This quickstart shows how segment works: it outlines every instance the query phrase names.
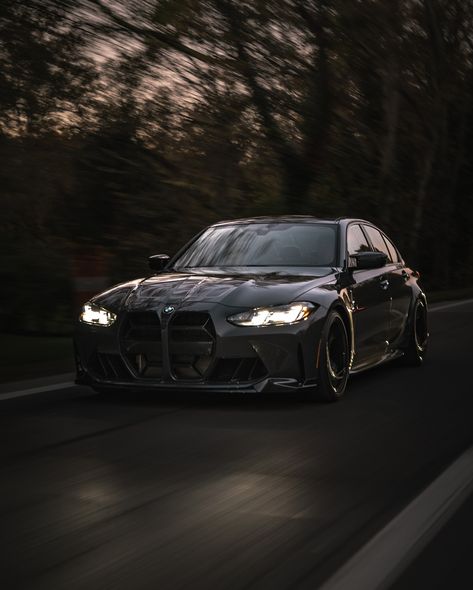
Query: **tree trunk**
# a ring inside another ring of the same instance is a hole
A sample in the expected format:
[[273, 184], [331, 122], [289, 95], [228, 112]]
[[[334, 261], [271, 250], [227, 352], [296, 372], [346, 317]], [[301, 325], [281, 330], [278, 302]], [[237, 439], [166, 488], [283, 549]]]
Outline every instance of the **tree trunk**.
[[310, 169], [299, 159], [294, 159], [287, 157], [284, 163], [283, 176], [283, 198], [285, 211], [289, 214], [313, 214], [308, 203], [308, 197], [312, 181], [312, 174]]
[[385, 123], [386, 131], [382, 149], [379, 176], [379, 183], [383, 196], [382, 209], [379, 213], [379, 215], [385, 225], [389, 225], [391, 217], [394, 194], [393, 180], [395, 176], [396, 160], [396, 149], [398, 132], [400, 109], [399, 74], [399, 66], [398, 59], [393, 57], [390, 61], [384, 76], [384, 98], [383, 102]]
[[414, 207], [414, 217], [411, 229], [410, 250], [415, 263], [419, 263], [419, 258], [421, 234], [424, 216], [424, 212], [428, 186], [431, 181], [439, 137], [437, 132], [427, 152], [421, 174]]

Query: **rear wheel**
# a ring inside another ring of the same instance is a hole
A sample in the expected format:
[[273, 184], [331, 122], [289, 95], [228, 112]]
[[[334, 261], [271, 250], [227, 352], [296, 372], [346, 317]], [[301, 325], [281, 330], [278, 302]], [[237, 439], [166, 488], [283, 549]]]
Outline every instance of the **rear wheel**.
[[417, 299], [412, 313], [412, 317], [408, 327], [409, 332], [406, 346], [404, 350], [404, 356], [400, 359], [402, 364], [406, 366], [420, 366], [424, 362], [427, 351], [428, 333], [427, 308], [425, 302], [421, 299]]
[[337, 401], [344, 394], [349, 374], [349, 370], [350, 348], [346, 326], [340, 314], [333, 310], [328, 315], [321, 337], [319, 355], [319, 382], [317, 391], [319, 399], [329, 402]]

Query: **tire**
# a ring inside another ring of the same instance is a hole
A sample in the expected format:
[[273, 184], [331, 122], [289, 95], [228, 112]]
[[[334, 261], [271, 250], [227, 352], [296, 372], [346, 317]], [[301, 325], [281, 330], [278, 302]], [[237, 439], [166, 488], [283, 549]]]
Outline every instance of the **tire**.
[[404, 354], [401, 358], [400, 361], [403, 366], [417, 367], [422, 365], [426, 357], [428, 345], [428, 323], [426, 303], [419, 297], [415, 303], [408, 326], [407, 344], [403, 350]]
[[343, 319], [339, 313], [333, 310], [328, 313], [325, 325], [323, 329], [320, 342], [319, 363], [319, 381], [316, 395], [318, 399], [327, 402], [334, 402], [339, 400], [345, 392], [349, 373], [350, 347], [347, 330]]

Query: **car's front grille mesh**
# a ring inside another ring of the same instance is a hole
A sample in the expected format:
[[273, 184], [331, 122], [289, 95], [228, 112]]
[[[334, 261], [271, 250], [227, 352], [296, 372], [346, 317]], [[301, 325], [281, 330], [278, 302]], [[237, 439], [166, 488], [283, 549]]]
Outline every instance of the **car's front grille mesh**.
[[[167, 352], [169, 361], [168, 366], [173, 379], [180, 381], [192, 381], [214, 383], [240, 383], [258, 380], [266, 376], [267, 371], [261, 359], [256, 356], [241, 358], [216, 358], [216, 334], [214, 325], [209, 314], [205, 312], [178, 312], [169, 318], [167, 326], [161, 324], [160, 318], [156, 312], [129, 312], [123, 317], [120, 329], [120, 345], [122, 358], [116, 355], [122, 366], [118, 370], [116, 363], [110, 366], [103, 367], [107, 360], [98, 365], [103, 376], [112, 379], [131, 378], [160, 381], [169, 379], [164, 371], [163, 355]], [[163, 338], [167, 338], [167, 346], [163, 347]]]
[[204, 380], [211, 367], [215, 346], [215, 330], [209, 314], [198, 312], [177, 312], [170, 321], [169, 330], [169, 347], [171, 370], [175, 378], [186, 380]]
[[161, 323], [158, 314], [154, 312], [133, 312], [126, 315], [122, 327], [122, 338], [125, 340], [161, 341]]
[[161, 323], [157, 312], [131, 312], [126, 315], [121, 326], [121, 343], [122, 353], [132, 368], [134, 373], [140, 378], [155, 379], [161, 379], [163, 372], [162, 349], [161, 338], [162, 340]]

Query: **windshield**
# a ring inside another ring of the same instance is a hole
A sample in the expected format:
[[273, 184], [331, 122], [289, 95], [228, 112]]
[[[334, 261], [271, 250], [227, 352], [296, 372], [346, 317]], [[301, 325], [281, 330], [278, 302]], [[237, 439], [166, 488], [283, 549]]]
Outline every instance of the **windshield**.
[[311, 223], [253, 223], [245, 225], [241, 224], [217, 226], [207, 229], [174, 263], [174, 269], [205, 267], [265, 267], [320, 266], [325, 267], [335, 266], [336, 246], [336, 226]]

